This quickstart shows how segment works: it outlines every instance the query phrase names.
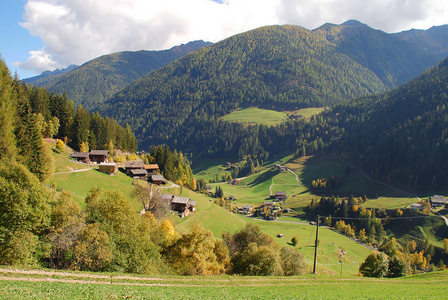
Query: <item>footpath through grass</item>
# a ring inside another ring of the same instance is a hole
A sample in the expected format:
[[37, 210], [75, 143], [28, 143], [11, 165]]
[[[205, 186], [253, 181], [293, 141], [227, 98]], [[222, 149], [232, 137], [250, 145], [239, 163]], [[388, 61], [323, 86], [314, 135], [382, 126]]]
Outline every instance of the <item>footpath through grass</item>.
[[93, 273], [82, 273], [76, 272], [52, 275], [46, 271], [34, 275], [30, 274], [8, 273], [0, 270], [0, 299], [444, 299], [448, 291], [448, 271], [444, 271], [393, 279], [364, 278], [360, 277], [318, 276], [312, 275], [288, 277], [280, 277], [206, 276], [202, 277], [172, 276], [153, 277], [135, 276], [129, 276], [122, 274], [108, 274], [98, 278], [92, 277]]

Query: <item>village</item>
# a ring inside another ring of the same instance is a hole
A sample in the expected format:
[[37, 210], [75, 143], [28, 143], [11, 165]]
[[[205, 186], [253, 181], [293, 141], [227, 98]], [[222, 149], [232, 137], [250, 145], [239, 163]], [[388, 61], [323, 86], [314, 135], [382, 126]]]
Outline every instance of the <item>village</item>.
[[[160, 193], [160, 187], [166, 186], [168, 182], [161, 173], [158, 164], [146, 164], [141, 160], [136, 160], [126, 161], [121, 164], [114, 162], [109, 162], [110, 150], [92, 150], [89, 152], [75, 152], [70, 155], [71, 158], [83, 164], [98, 164], [98, 171], [112, 176], [121, 170], [125, 174], [136, 180], [141, 180], [149, 183], [152, 192], [152, 184], [159, 188], [157, 190], [161, 201], [165, 201], [169, 202], [171, 210], [182, 218], [187, 216], [195, 211], [197, 202], [186, 197], [176, 196], [172, 194], [168, 194]], [[147, 204], [139, 214], [144, 214], [147, 209]], [[149, 202], [154, 195], [151, 193], [147, 201]], [[172, 184], [172, 188], [178, 185]]]

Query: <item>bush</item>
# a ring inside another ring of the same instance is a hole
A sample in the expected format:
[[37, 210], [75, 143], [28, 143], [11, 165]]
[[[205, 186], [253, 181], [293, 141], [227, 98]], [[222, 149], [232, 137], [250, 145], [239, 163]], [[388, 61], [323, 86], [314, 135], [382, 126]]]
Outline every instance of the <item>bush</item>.
[[388, 256], [384, 253], [376, 251], [373, 251], [360, 266], [359, 270], [362, 275], [368, 277], [376, 277], [381, 278], [387, 275], [389, 266], [389, 260]]
[[298, 242], [298, 237], [294, 236], [291, 240], [291, 244], [294, 246], [297, 246]]

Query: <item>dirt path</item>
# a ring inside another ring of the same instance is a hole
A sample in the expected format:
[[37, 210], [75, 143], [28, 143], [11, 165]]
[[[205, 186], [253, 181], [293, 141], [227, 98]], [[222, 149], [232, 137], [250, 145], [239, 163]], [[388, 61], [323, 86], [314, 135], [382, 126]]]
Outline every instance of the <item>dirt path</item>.
[[[278, 184], [272, 183], [269, 188], [270, 195], [273, 195], [272, 191], [272, 187], [276, 185], [288, 186], [286, 185], [297, 186], [294, 184]], [[291, 169], [286, 169], [296, 177], [296, 181], [301, 185], [302, 183], [299, 179], [298, 175], [294, 173]]]
[[93, 168], [90, 168], [86, 169], [79, 169], [65, 172], [61, 172], [53, 173], [53, 175], [64, 174], [66, 174], [78, 172], [83, 172], [93, 170]]

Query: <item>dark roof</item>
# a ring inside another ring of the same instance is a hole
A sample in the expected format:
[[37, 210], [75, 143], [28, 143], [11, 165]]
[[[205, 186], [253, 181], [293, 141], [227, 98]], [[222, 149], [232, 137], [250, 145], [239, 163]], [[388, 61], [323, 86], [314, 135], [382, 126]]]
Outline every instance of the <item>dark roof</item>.
[[146, 170], [142, 169], [134, 169], [130, 170], [131, 174], [134, 175], [147, 175], [147, 174]]
[[144, 164], [143, 161], [137, 160], [139, 161], [127, 161], [125, 162], [125, 166], [126, 170], [128, 168], [135, 168], [142, 169], [144, 168]]
[[107, 156], [109, 155], [109, 150], [91, 150], [90, 153], [90, 155]]
[[431, 203], [434, 203], [447, 204], [447, 198], [446, 198], [443, 196], [437, 195], [433, 195], [435, 196], [431, 196], [430, 199]]
[[165, 180], [163, 176], [164, 175], [151, 175], [150, 178], [152, 181], [165, 181]]
[[87, 152], [74, 152], [76, 153], [72, 153], [70, 156], [73, 158], [85, 158], [89, 157], [89, 153]]
[[184, 197], [175, 196], [171, 201], [171, 203], [180, 204], [189, 204], [190, 202], [190, 198]]
[[287, 196], [286, 192], [275, 192], [275, 196]]

